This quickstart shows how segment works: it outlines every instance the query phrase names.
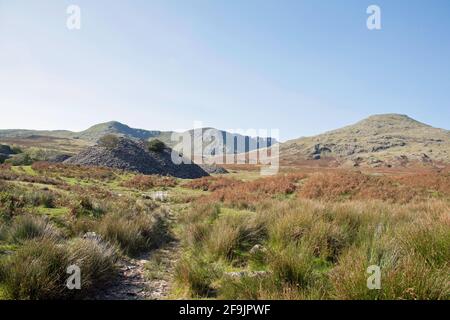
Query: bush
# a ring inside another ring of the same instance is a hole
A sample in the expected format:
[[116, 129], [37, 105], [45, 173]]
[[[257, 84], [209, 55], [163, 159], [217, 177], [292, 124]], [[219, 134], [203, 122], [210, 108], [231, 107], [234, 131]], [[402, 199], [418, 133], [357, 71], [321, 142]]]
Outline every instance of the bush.
[[115, 264], [117, 260], [116, 250], [111, 246], [105, 243], [89, 239], [76, 239], [69, 244], [70, 258], [71, 263], [77, 265], [82, 270], [81, 285], [81, 289], [85, 292], [100, 284], [105, 283], [116, 275], [116, 269]]
[[160, 215], [134, 212], [127, 214], [122, 214], [114, 213], [106, 215], [101, 221], [99, 227], [99, 232], [104, 238], [112, 243], [117, 244], [126, 254], [135, 255], [145, 250], [149, 250], [157, 247], [168, 239], [168, 228], [164, 218]]
[[50, 223], [47, 219], [35, 216], [29, 215], [22, 215], [16, 217], [13, 221], [10, 232], [11, 240], [15, 242], [20, 242], [33, 239], [39, 238], [56, 239], [60, 238], [60, 233], [56, 227]]
[[6, 162], [11, 164], [14, 166], [27, 166], [32, 164], [33, 162], [29, 154], [23, 153], [14, 156], [6, 160]]
[[46, 208], [54, 208], [55, 206], [55, 194], [50, 191], [40, 190], [38, 191], [34, 191], [26, 194], [26, 201], [31, 205], [36, 207], [39, 206], [43, 206]]
[[202, 245], [207, 238], [212, 228], [212, 223], [219, 217], [220, 211], [220, 206], [213, 204], [198, 204], [194, 203], [191, 208], [185, 215], [181, 217], [181, 220], [184, 224], [184, 237], [189, 245], [195, 246], [196, 245]]
[[0, 164], [3, 164], [5, 161], [6, 160], [8, 159], [8, 156], [1, 154], [0, 155]]
[[10, 192], [14, 190], [10, 190], [9, 192], [4, 191], [0, 191], [0, 218], [8, 220], [13, 217], [13, 216], [22, 212], [25, 205], [25, 201], [24, 201], [23, 197], [18, 196], [15, 192]]
[[[3, 284], [8, 298], [15, 299], [24, 299], [39, 300], [75, 298], [79, 296], [84, 297], [91, 291], [116, 275], [115, 265], [117, 258], [115, 251], [111, 246], [88, 239], [76, 239], [69, 243], [59, 243], [49, 239], [35, 239], [27, 242], [16, 252], [4, 260], [0, 265], [0, 280]], [[81, 268], [81, 291], [71, 291], [66, 288], [66, 282], [68, 278], [67, 269], [71, 265], [75, 265]]]
[[110, 134], [103, 136], [97, 142], [99, 146], [109, 149], [114, 149], [118, 144], [120, 140], [119, 139], [116, 135]]
[[148, 142], [148, 147], [149, 151], [156, 152], [162, 152], [166, 147], [165, 143], [157, 139], [154, 139]]
[[194, 297], [208, 297], [214, 295], [214, 290], [212, 287], [212, 283], [219, 278], [222, 272], [216, 265], [210, 264], [201, 257], [189, 255], [182, 258], [177, 264], [175, 270], [175, 277], [181, 286], [187, 287], [190, 295]]
[[35, 300], [60, 299], [65, 296], [65, 292], [66, 268], [70, 265], [69, 254], [66, 248], [48, 239], [40, 240], [35, 240], [25, 243], [16, 253], [9, 257], [3, 262], [2, 271], [3, 283], [7, 296], [13, 299], [30, 299]]
[[241, 253], [250, 250], [255, 245], [263, 241], [265, 235], [265, 231], [264, 227], [258, 224], [250, 217], [243, 215], [226, 215], [216, 220], [206, 241], [207, 250], [214, 256], [224, 258], [230, 261], [241, 255]]

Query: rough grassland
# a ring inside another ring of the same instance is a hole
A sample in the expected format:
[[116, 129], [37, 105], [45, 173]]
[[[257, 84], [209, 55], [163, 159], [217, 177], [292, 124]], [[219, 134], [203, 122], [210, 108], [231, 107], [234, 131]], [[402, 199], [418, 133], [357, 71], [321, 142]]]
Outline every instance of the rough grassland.
[[[170, 288], [170, 298], [264, 299], [449, 299], [450, 247], [450, 176], [448, 170], [382, 174], [343, 170], [284, 170], [277, 176], [261, 178], [256, 170], [233, 169], [229, 175], [185, 181], [165, 177], [137, 175], [115, 170], [43, 163], [27, 167], [0, 166], [0, 299], [67, 299], [96, 297], [99, 291], [124, 287], [116, 281], [127, 281], [123, 261], [132, 260], [137, 265], [142, 254], [158, 253], [143, 267], [145, 274], [138, 276]], [[65, 289], [66, 267], [72, 264], [80, 264], [84, 271], [82, 290], [75, 293]], [[382, 273], [380, 290], [368, 290], [367, 285], [367, 268], [372, 265], [380, 266]], [[142, 297], [155, 296], [150, 292]]]

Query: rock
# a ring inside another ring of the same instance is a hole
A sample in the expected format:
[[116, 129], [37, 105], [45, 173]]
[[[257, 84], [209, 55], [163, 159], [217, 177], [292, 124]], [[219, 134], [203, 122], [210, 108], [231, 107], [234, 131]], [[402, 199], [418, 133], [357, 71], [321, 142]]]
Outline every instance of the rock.
[[72, 156], [65, 154], [59, 154], [54, 156], [53, 156], [48, 159], [48, 162], [53, 163], [61, 163], [70, 158]]
[[2, 154], [6, 156], [12, 155], [16, 153], [11, 149], [11, 147], [7, 145], [0, 144], [0, 154]]
[[421, 161], [424, 163], [430, 163], [432, 162], [431, 158], [426, 154], [424, 152], [421, 156]]
[[255, 254], [263, 253], [267, 252], [267, 249], [263, 246], [258, 244], [254, 246], [253, 246], [251, 250], [249, 252], [254, 255]]
[[96, 233], [94, 232], [88, 232], [83, 235], [83, 239], [90, 240], [94, 241], [98, 243], [102, 243], [103, 241], [102, 237]]

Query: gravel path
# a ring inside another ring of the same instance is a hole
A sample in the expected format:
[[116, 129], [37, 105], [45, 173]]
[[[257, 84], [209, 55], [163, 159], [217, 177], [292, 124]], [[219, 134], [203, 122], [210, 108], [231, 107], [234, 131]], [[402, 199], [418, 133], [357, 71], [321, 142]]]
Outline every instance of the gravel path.
[[[119, 274], [115, 281], [102, 290], [97, 293], [95, 297], [96, 300], [162, 300], [170, 298], [171, 286], [173, 282], [175, 266], [179, 256], [180, 248], [179, 241], [175, 239], [158, 249], [152, 251], [137, 258], [128, 258], [121, 260], [118, 264]], [[169, 213], [169, 218], [173, 223], [175, 220], [173, 213]]]
[[165, 246], [137, 259], [129, 259], [120, 261], [119, 266], [119, 275], [115, 282], [111, 284], [108, 288], [97, 295], [95, 299], [104, 300], [159, 300], [168, 299], [173, 281], [174, 268], [178, 257], [179, 247], [178, 242], [174, 241]]

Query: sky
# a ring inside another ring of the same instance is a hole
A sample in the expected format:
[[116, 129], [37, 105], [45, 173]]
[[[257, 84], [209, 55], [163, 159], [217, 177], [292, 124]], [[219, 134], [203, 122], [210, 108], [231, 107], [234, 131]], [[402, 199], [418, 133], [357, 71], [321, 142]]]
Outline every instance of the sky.
[[[400, 113], [437, 127], [449, 129], [450, 109], [450, 0], [369, 0], [276, 0], [70, 0], [42, 0], [38, 1], [0, 0], [0, 128], [83, 130], [97, 123], [116, 120], [137, 128], [153, 130], [179, 130], [192, 128], [195, 121], [221, 129], [279, 129], [281, 140], [313, 135], [354, 123], [372, 114]], [[377, 4], [381, 10], [381, 30], [369, 30], [366, 25], [368, 5]], [[68, 5], [78, 5], [81, 10], [81, 30], [69, 30], [66, 25]]]

